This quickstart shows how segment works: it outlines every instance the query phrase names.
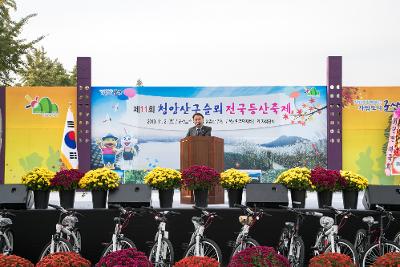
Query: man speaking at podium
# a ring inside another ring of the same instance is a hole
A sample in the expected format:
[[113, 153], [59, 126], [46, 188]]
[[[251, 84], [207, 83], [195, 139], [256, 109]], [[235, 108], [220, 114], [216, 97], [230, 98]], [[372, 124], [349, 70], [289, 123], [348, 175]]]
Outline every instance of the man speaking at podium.
[[211, 136], [211, 132], [212, 128], [207, 126], [204, 126], [204, 116], [200, 113], [195, 113], [192, 117], [192, 118], [194, 122], [195, 126], [190, 128], [189, 129], [186, 136]]

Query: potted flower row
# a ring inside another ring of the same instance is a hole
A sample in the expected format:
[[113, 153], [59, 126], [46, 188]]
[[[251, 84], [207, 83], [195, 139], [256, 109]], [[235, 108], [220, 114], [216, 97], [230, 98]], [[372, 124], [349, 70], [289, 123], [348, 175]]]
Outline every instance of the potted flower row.
[[145, 183], [159, 190], [160, 204], [161, 208], [168, 208], [172, 207], [172, 202], [174, 189], [180, 188], [182, 186], [194, 192], [194, 198], [196, 206], [205, 207], [208, 205], [208, 192], [214, 185], [218, 184], [227, 189], [228, 193], [230, 207], [233, 207], [235, 203], [240, 204], [241, 202], [243, 189], [247, 183], [251, 180], [247, 173], [242, 172], [235, 169], [230, 169], [223, 172], [221, 174], [212, 168], [205, 166], [198, 166], [196, 165], [183, 170], [182, 173], [173, 169], [157, 167], [148, 173], [145, 177]]
[[60, 203], [64, 208], [74, 208], [75, 190], [79, 188], [92, 191], [93, 208], [105, 208], [107, 193], [107, 191], [117, 188], [119, 185], [120, 178], [117, 173], [107, 168], [102, 168], [89, 171], [86, 174], [74, 169], [68, 170], [62, 170], [56, 173], [53, 172], [45, 168], [36, 168], [26, 173], [22, 178], [22, 183], [26, 185], [28, 189], [34, 192], [35, 209], [46, 209], [49, 202], [50, 190], [59, 191]]
[[326, 205], [331, 207], [333, 192], [342, 190], [344, 207], [346, 209], [356, 209], [358, 200], [358, 192], [365, 190], [368, 185], [368, 180], [364, 177], [350, 171], [343, 171], [331, 170], [319, 167], [317, 167], [311, 170], [304, 167], [296, 167], [283, 172], [278, 176], [275, 182], [285, 185], [291, 192], [292, 201], [302, 203], [300, 204], [293, 203], [293, 207], [304, 208], [306, 196], [306, 191], [317, 191], [319, 209], [322, 208]]

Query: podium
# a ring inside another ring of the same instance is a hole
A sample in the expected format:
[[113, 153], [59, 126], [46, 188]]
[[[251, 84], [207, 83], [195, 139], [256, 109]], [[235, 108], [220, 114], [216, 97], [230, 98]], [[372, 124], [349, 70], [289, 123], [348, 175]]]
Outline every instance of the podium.
[[[181, 171], [194, 165], [202, 165], [214, 168], [218, 172], [222, 172], [224, 168], [224, 140], [220, 138], [211, 136], [190, 136], [180, 140], [180, 167]], [[209, 193], [208, 204], [224, 204], [224, 189], [219, 185], [217, 185], [212, 187]], [[181, 203], [186, 204], [190, 204], [194, 203], [194, 199], [193, 192], [184, 188], [181, 188]]]

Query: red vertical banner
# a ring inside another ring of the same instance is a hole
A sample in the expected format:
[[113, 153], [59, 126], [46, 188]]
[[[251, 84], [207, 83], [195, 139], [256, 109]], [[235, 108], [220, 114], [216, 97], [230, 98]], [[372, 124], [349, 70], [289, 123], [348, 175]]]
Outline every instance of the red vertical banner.
[[396, 175], [400, 175], [400, 131], [399, 127], [400, 115], [400, 109], [397, 109], [393, 114], [389, 135], [388, 145], [387, 148], [386, 155], [385, 172], [387, 176]]

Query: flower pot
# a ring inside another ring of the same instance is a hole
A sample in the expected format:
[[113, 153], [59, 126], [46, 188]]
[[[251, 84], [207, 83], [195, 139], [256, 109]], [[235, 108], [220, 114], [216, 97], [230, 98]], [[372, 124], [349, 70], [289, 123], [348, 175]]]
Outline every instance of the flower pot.
[[35, 190], [34, 193], [34, 197], [35, 209], [46, 209], [48, 208], [50, 193], [50, 191], [39, 191]]
[[159, 193], [160, 208], [172, 208], [173, 198], [174, 193], [174, 189], [161, 190], [160, 188]]
[[70, 208], [74, 208], [75, 192], [75, 190], [61, 190], [60, 192], [59, 190], [60, 206], [61, 206], [66, 209]]
[[242, 197], [243, 189], [227, 189], [228, 193], [228, 195], [229, 207], [231, 208], [235, 206], [235, 204], [239, 204], [240, 205], [242, 201]]
[[[301, 190], [291, 189], [290, 192], [291, 192], [292, 206], [294, 208], [303, 208], [305, 207], [306, 195], [306, 190]], [[292, 202], [299, 202], [302, 204], [296, 204]]]
[[357, 209], [358, 199], [358, 191], [348, 190], [344, 190], [343, 189], [342, 194], [344, 209]]
[[317, 192], [318, 201], [318, 205], [320, 209], [324, 208], [324, 206], [330, 206], [332, 205], [332, 201], [333, 193], [332, 191], [319, 191], [321, 192]]
[[108, 191], [102, 190], [92, 190], [92, 198], [93, 208], [106, 208], [107, 196]]
[[208, 205], [208, 189], [195, 189], [194, 191], [194, 195], [195, 205], [198, 207], [207, 207]]

